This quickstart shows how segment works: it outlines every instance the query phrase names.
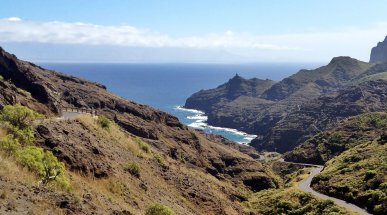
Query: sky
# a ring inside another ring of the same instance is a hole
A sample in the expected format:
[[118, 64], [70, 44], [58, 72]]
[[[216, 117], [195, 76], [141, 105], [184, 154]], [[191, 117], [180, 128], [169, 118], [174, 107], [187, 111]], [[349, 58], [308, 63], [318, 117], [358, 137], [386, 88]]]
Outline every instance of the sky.
[[387, 1], [381, 0], [368, 1], [360, 0], [225, 0], [57, 0], [0, 0], [0, 46], [26, 60], [49, 62], [145, 62], [153, 63], [166, 62], [199, 63], [239, 63], [262, 62], [325, 62], [336, 56], [349, 56], [368, 62], [371, 48], [384, 39], [387, 34], [387, 16], [385, 12]]

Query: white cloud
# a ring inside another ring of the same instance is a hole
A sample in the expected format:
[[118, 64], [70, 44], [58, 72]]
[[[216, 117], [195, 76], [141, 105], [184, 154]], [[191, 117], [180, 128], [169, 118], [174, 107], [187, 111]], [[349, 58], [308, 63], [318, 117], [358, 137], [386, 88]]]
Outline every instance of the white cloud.
[[311, 31], [302, 33], [269, 35], [238, 32], [230, 30], [219, 33], [210, 33], [203, 35], [180, 37], [173, 37], [169, 35], [149, 30], [126, 25], [114, 26], [105, 26], [79, 22], [64, 22], [60, 21], [40, 22], [23, 20], [17, 17], [0, 19], [0, 42], [32, 42], [56, 44], [108, 45], [127, 47], [145, 47], [192, 48], [201, 49], [222, 50], [240, 56], [244, 56], [257, 59], [257, 61], [325, 61], [335, 56], [342, 55], [347, 55], [364, 60], [368, 60], [369, 52], [371, 48], [387, 34], [387, 22], [376, 23], [365, 26], [351, 27], [337, 30], [325, 31]]
[[36, 42], [49, 43], [72, 44], [109, 45], [131, 46], [150, 47], [170, 47], [193, 48], [246, 48], [269, 49], [277, 49], [282, 48], [277, 45], [265, 43], [261, 43], [259, 38], [248, 34], [241, 34], [235, 33], [229, 30], [223, 33], [215, 33], [199, 36], [180, 37], [174, 38], [169, 35], [125, 25], [117, 26], [104, 26], [77, 22], [73, 23], [56, 21], [46, 22], [23, 21], [19, 18], [15, 17], [0, 19], [0, 41], [5, 42]]
[[21, 18], [17, 17], [9, 17], [7, 20], [11, 22], [16, 22], [21, 21]]

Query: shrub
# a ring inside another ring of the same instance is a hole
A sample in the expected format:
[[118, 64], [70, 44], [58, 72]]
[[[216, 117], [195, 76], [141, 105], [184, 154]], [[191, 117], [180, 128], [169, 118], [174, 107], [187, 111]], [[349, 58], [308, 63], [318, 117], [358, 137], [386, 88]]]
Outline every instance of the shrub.
[[6, 129], [21, 141], [27, 144], [31, 144], [34, 140], [34, 136], [32, 126], [33, 121], [42, 116], [38, 113], [30, 109], [19, 104], [13, 105], [7, 105], [1, 110], [0, 115], [0, 120], [5, 129]]
[[101, 127], [105, 129], [109, 129], [112, 123], [111, 120], [110, 120], [104, 116], [99, 116], [98, 119], [98, 121]]
[[33, 146], [28, 146], [16, 152], [16, 158], [17, 162], [23, 166], [27, 167], [30, 171], [35, 172], [41, 179], [41, 184], [46, 185], [53, 182], [61, 188], [67, 190], [70, 188], [69, 182], [65, 175], [65, 168], [63, 163], [59, 162], [57, 158], [49, 151], [45, 151], [41, 148]]
[[0, 81], [4, 80], [4, 77], [0, 75]]
[[125, 170], [127, 171], [133, 175], [137, 177], [141, 176], [140, 175], [140, 166], [135, 162], [130, 162], [126, 165]]
[[145, 214], [146, 215], [176, 215], [176, 213], [170, 208], [161, 204], [153, 204], [155, 205], [150, 206], [147, 210]]
[[0, 149], [4, 151], [9, 155], [11, 155], [15, 153], [21, 146], [18, 140], [13, 137], [13, 135], [7, 135], [7, 136], [1, 139], [0, 142]]

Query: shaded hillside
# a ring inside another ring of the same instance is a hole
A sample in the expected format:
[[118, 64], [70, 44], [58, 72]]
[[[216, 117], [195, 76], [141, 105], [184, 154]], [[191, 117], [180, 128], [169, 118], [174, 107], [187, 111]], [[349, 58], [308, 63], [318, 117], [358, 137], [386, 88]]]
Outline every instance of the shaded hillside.
[[303, 163], [323, 164], [334, 157], [351, 148], [359, 144], [371, 141], [378, 138], [387, 131], [387, 113], [379, 112], [374, 113], [368, 113], [347, 119], [341, 122], [335, 127], [317, 134], [291, 151], [285, 154], [284, 158], [288, 161]]
[[259, 150], [276, 150], [280, 152], [285, 152], [291, 150], [315, 134], [328, 128], [336, 125], [341, 120], [353, 116], [368, 112], [387, 111], [387, 81], [381, 80], [373, 81], [364, 82], [358, 85], [348, 87], [339, 91], [335, 96], [323, 96], [301, 105], [298, 110], [293, 111], [284, 117], [269, 130], [267, 134], [260, 139], [254, 139], [250, 144]]
[[359, 206], [365, 208], [371, 213], [377, 215], [387, 214], [387, 177], [386, 179], [387, 172], [386, 168], [387, 162], [387, 139], [386, 135], [382, 135], [382, 136], [373, 140], [364, 142], [361, 139], [359, 144], [327, 162], [323, 171], [312, 180], [312, 184], [313, 188], [323, 193], [354, 203]]
[[[64, 191], [36, 186], [38, 179], [35, 174], [27, 172], [21, 177], [15, 177], [17, 171], [24, 171], [14, 157], [0, 150], [0, 159], [8, 162], [1, 162], [0, 185], [5, 190], [0, 205], [0, 213], [15, 213], [50, 214], [54, 213], [75, 214], [142, 214], [151, 204], [160, 203], [171, 208], [178, 214], [244, 214], [240, 190], [255, 191], [278, 186], [277, 177], [262, 164], [240, 151], [253, 149], [232, 148], [215, 138], [210, 138], [183, 125], [173, 116], [150, 107], [126, 100], [110, 93], [102, 85], [44, 69], [28, 62], [22, 61], [1, 49], [0, 54], [0, 110], [7, 105], [19, 103], [45, 115], [49, 119], [33, 125], [36, 139], [32, 144], [35, 150], [45, 149], [65, 164], [72, 190]], [[102, 120], [104, 115], [112, 121], [99, 122], [89, 117], [66, 120], [53, 120], [60, 115], [62, 106], [85, 108], [94, 108]], [[6, 146], [16, 144], [18, 139], [12, 140], [7, 131], [0, 130], [0, 142]], [[23, 144], [21, 150], [31, 149]], [[41, 206], [33, 207], [34, 203]]]

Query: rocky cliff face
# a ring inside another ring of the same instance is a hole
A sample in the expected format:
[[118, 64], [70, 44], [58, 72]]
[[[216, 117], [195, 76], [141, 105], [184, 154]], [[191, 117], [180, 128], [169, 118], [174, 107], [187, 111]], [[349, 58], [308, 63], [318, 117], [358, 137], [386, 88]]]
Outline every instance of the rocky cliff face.
[[387, 61], [387, 35], [383, 42], [379, 42], [376, 46], [372, 48], [370, 58], [370, 63], [379, 63], [385, 61]]
[[[5, 105], [20, 103], [43, 114], [50, 119], [59, 115], [63, 106], [95, 109], [98, 115], [104, 115], [116, 124], [109, 130], [102, 129], [95, 120], [86, 117], [72, 120], [47, 120], [35, 126], [36, 145], [50, 151], [65, 164], [76, 194], [62, 193], [34, 188], [34, 184], [26, 182], [10, 173], [4, 178], [0, 175], [0, 187], [13, 195], [8, 198], [16, 199], [8, 212], [7, 205], [8, 200], [0, 202], [0, 212], [15, 213], [30, 210], [25, 206], [36, 204], [44, 208], [37, 214], [44, 214], [55, 209], [55, 213], [74, 214], [142, 214], [149, 205], [159, 203], [170, 206], [179, 214], [244, 214], [241, 202], [245, 199], [238, 190], [255, 191], [263, 189], [277, 187], [278, 183], [273, 173], [253, 158], [256, 154], [252, 148], [239, 147], [218, 137], [204, 135], [181, 124], [177, 118], [166, 113], [122, 98], [108, 92], [103, 85], [45, 69], [31, 63], [22, 61], [0, 48], [0, 109]], [[131, 162], [137, 163], [142, 173], [138, 176], [129, 173], [124, 168]]]

